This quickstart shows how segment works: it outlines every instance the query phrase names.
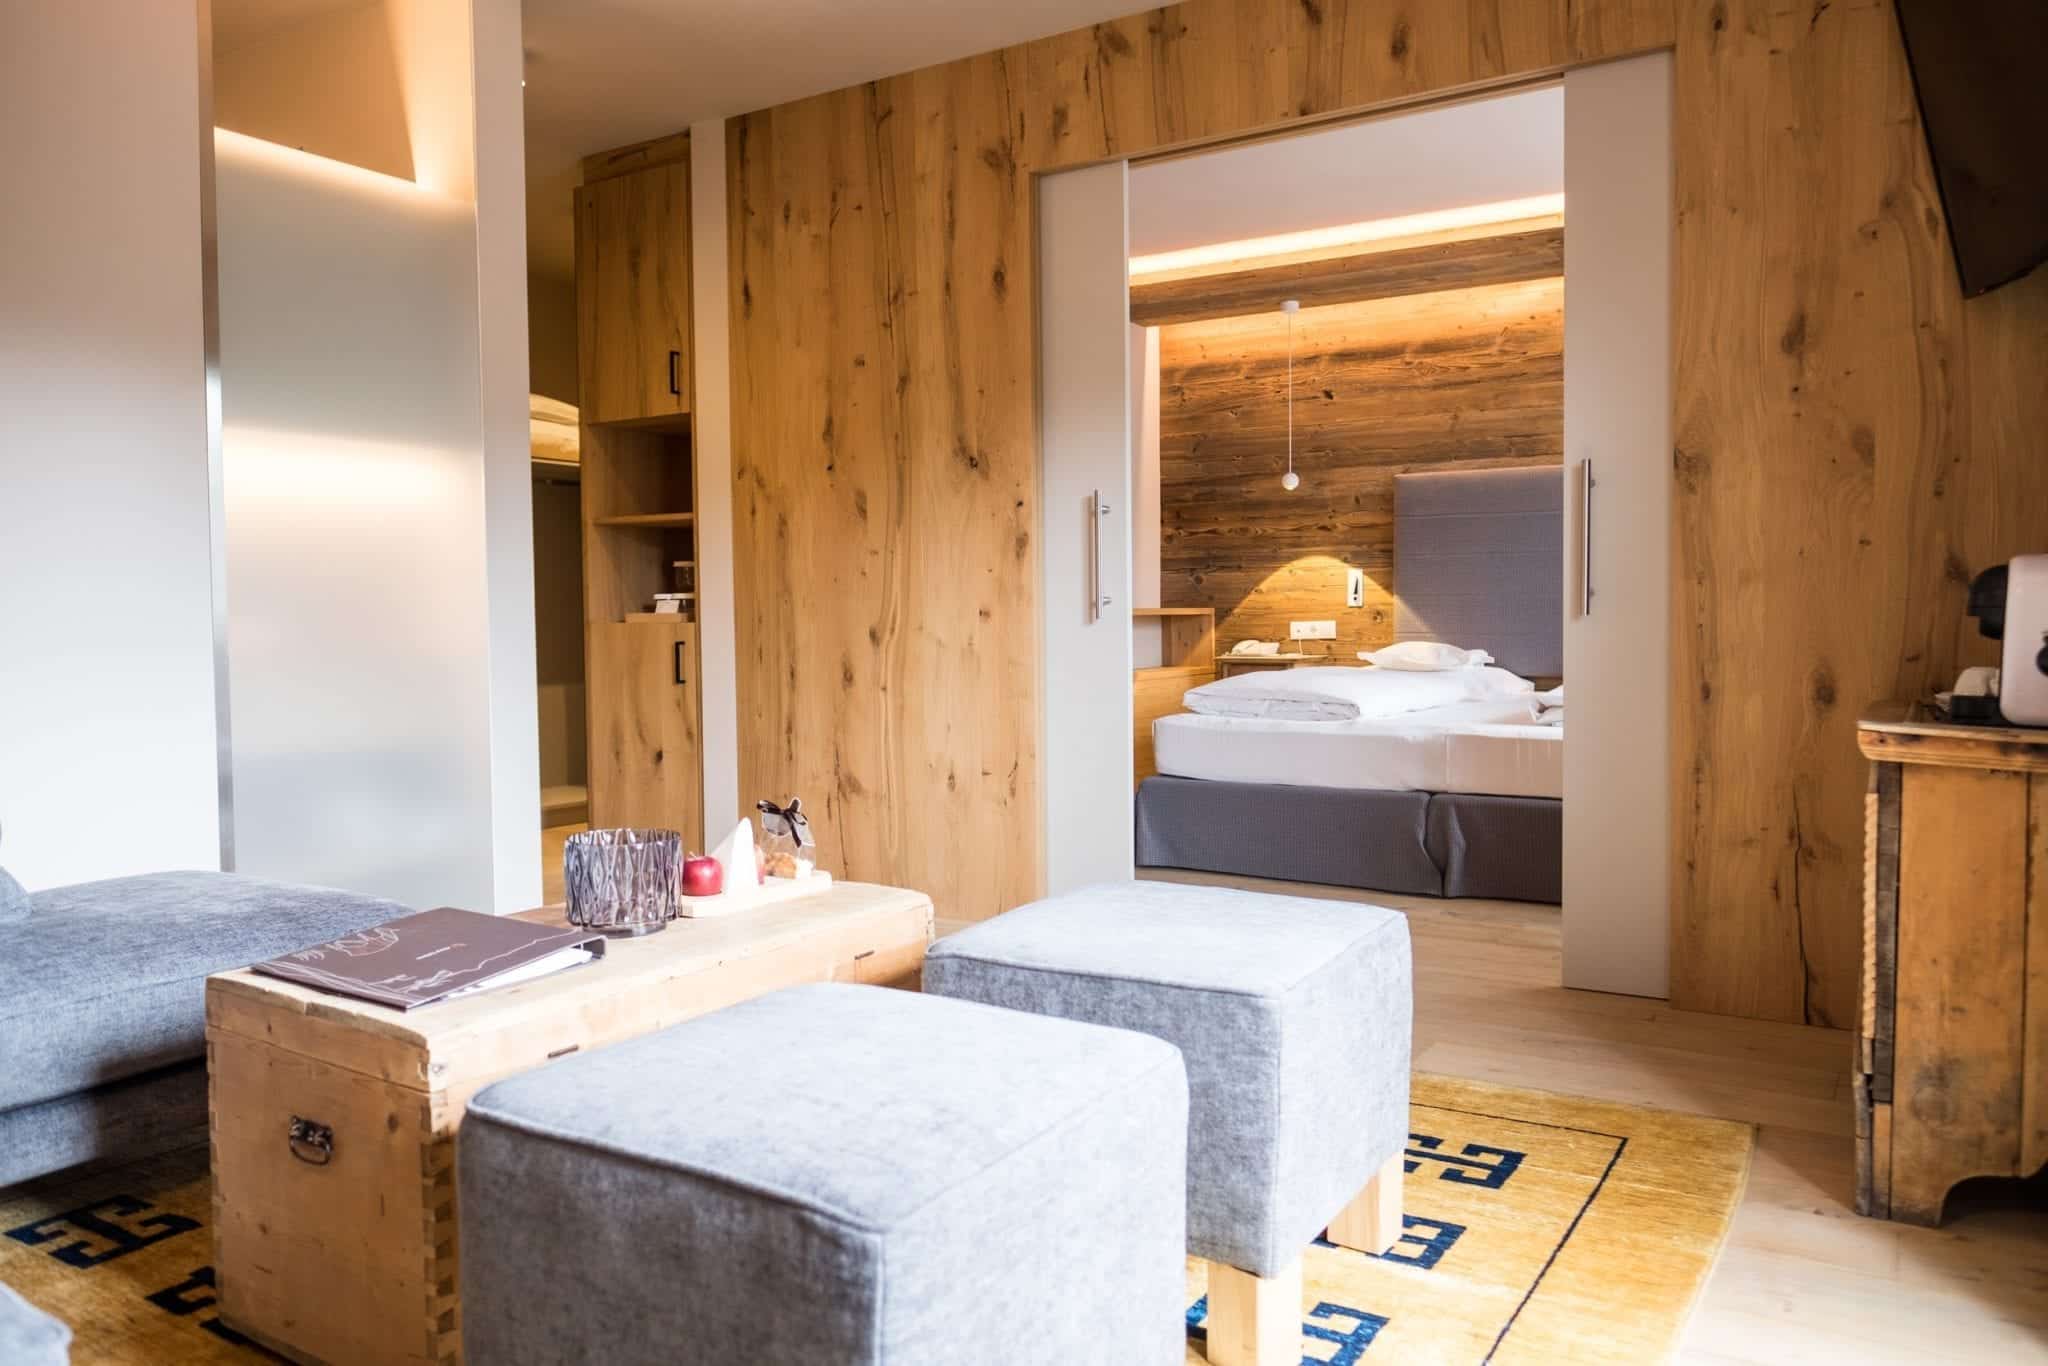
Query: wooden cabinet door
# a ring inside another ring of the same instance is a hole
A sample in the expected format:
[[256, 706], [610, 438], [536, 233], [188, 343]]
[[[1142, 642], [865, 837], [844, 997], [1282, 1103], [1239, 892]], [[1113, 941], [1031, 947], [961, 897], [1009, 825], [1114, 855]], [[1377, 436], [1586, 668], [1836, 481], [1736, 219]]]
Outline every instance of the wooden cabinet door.
[[627, 622], [591, 624], [587, 665], [590, 810], [594, 827], [638, 826], [677, 829], [692, 848], [703, 849], [701, 764], [699, 740], [696, 626], [688, 622]]
[[581, 186], [577, 202], [578, 312], [581, 405], [584, 421], [595, 423], [676, 416], [689, 412], [691, 299], [688, 163], [673, 162]]

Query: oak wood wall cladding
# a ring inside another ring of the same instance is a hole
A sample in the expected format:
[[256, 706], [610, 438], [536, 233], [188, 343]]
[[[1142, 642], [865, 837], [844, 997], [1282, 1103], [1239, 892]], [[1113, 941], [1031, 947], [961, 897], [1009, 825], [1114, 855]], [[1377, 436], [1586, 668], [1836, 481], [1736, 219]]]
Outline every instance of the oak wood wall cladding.
[[1864, 772], [1852, 759], [1856, 711], [1875, 698], [1923, 696], [1968, 662], [1994, 662], [1962, 612], [1970, 573], [2042, 543], [2048, 522], [2048, 467], [2039, 436], [2048, 420], [2048, 278], [2040, 275], [1981, 300], [1961, 301], [1891, 6], [1875, 4], [1792, 10], [1748, 1], [1683, 6], [1677, 53], [1676, 544], [1674, 627], [1675, 832], [1672, 1002], [1687, 1008], [1845, 1026], [1854, 1021]]
[[1552, 74], [1568, 66], [1676, 45], [1678, 530], [1674, 679], [1681, 773], [1673, 990], [1683, 1006], [1788, 1019], [1848, 1020], [1854, 993], [1861, 774], [1849, 718], [1866, 699], [1911, 693], [1959, 657], [1961, 571], [2009, 554], [2040, 513], [2048, 277], [1961, 305], [1889, 9], [1875, 0], [1774, 10], [1760, 0], [1446, 0], [1397, 8], [1384, 0], [1199, 0], [757, 113], [731, 123], [735, 500], [743, 791], [800, 791], [828, 809], [827, 852], [847, 874], [928, 889], [949, 919], [988, 916], [1035, 892], [1041, 860], [1034, 528], [1037, 401], [1029, 310], [1035, 291], [1030, 175]]
[[[1164, 605], [1214, 607], [1221, 649], [1247, 638], [1286, 639], [1290, 620], [1336, 619], [1339, 657], [1392, 642], [1393, 477], [1417, 469], [1558, 465], [1562, 458], [1563, 396], [1562, 279], [1552, 279], [1310, 308], [1298, 313], [1295, 330], [1295, 463], [1303, 485], [1291, 494], [1280, 486], [1286, 443], [1287, 318], [1277, 311], [1164, 327], [1160, 333], [1161, 592]], [[1363, 608], [1344, 606], [1348, 567], [1364, 569], [1368, 588]]]
[[1279, 299], [1294, 298], [1307, 307], [1372, 298], [1385, 298], [1561, 276], [1563, 269], [1563, 227], [1555, 226], [1238, 270], [1133, 281], [1130, 289], [1132, 322], [1141, 325], [1161, 325], [1237, 316], [1271, 309]]

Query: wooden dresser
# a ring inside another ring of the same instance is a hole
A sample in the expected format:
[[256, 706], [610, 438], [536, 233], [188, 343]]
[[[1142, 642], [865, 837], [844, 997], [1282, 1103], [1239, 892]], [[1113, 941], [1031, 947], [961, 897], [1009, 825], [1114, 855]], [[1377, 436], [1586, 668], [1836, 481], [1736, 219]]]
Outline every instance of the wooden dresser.
[[1950, 1188], [1972, 1176], [2026, 1176], [2048, 1164], [2048, 849], [2048, 730], [1953, 725], [1936, 720], [1921, 706], [1892, 703], [1873, 708], [1859, 723], [1859, 748], [1872, 763], [1866, 811], [1864, 966], [1856, 1075], [1857, 1206], [1859, 1213], [1925, 1225], [1939, 1224]]

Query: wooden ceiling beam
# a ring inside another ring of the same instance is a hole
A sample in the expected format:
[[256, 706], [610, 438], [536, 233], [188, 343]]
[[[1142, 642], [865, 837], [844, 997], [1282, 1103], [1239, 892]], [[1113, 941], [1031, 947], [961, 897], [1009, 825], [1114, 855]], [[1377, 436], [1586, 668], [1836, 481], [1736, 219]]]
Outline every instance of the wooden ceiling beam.
[[1537, 229], [1150, 282], [1134, 281], [1130, 288], [1130, 319], [1140, 326], [1164, 325], [1276, 311], [1284, 299], [1297, 299], [1306, 307], [1421, 294], [1561, 276], [1564, 266], [1562, 224]]

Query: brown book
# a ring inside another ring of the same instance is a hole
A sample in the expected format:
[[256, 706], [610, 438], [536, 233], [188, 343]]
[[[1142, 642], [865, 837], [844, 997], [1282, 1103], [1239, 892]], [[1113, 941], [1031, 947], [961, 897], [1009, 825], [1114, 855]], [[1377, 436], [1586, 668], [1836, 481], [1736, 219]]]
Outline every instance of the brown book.
[[584, 928], [558, 928], [452, 908], [440, 908], [411, 915], [254, 965], [255, 971], [404, 1010], [438, 1001], [457, 993], [527, 980], [604, 956], [604, 935]]

